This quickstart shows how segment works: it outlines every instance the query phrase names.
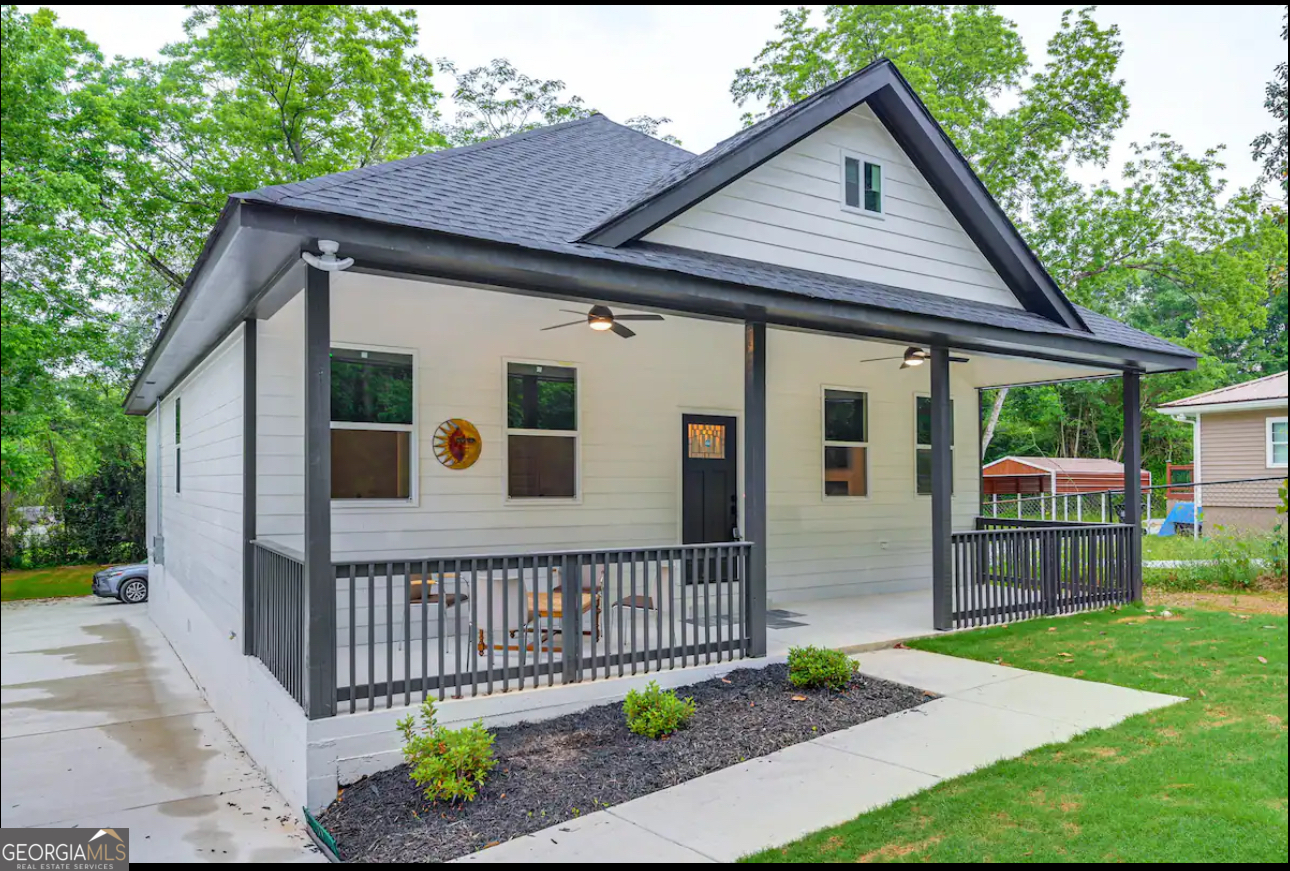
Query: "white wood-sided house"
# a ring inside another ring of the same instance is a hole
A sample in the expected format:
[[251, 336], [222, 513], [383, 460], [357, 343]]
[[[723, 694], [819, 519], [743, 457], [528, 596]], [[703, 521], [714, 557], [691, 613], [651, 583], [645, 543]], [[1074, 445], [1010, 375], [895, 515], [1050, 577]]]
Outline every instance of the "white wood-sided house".
[[1125, 600], [1138, 592], [1135, 528], [1117, 524], [1030, 524], [979, 519], [979, 389], [1101, 375], [1125, 379], [1126, 468], [1138, 469], [1139, 377], [1195, 366], [1191, 352], [1069, 303], [893, 65], [881, 61], [695, 155], [595, 115], [516, 136], [231, 196], [131, 391], [127, 411], [148, 417], [151, 611], [228, 725], [287, 796], [321, 807], [346, 779], [398, 760], [392, 720], [424, 696], [444, 700], [443, 719], [533, 716], [621, 693], [645, 676], [676, 684], [804, 643], [852, 645]]

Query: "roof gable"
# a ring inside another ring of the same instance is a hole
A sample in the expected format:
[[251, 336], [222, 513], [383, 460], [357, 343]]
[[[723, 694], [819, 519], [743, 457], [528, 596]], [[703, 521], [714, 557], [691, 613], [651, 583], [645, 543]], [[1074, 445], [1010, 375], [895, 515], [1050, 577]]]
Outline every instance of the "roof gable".
[[869, 106], [1025, 309], [1077, 331], [1089, 330], [1079, 311], [1064, 295], [891, 61], [880, 60], [725, 140], [712, 149], [670, 169], [577, 239], [615, 249], [637, 240], [860, 105]]
[[[862, 103], [645, 235], [644, 240], [863, 280], [874, 281], [915, 291], [1021, 309], [1022, 304], [870, 108]], [[843, 199], [843, 157], [880, 166], [881, 205], [877, 213], [846, 205]]]

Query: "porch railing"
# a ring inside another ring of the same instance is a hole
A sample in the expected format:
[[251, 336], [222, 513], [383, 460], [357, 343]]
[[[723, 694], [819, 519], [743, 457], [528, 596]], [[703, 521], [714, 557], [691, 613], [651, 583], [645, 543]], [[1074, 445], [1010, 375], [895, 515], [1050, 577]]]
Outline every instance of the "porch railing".
[[303, 555], [276, 543], [256, 540], [253, 544], [253, 598], [254, 606], [253, 655], [259, 659], [296, 701], [303, 706], [305, 702], [305, 600]]
[[747, 567], [748, 541], [666, 547], [408, 559], [337, 563], [338, 710], [373, 709], [382, 697], [385, 707], [433, 698], [456, 698], [708, 664], [746, 656], [749, 642]]
[[973, 627], [1044, 615], [1068, 613], [1130, 601], [1132, 580], [1133, 536], [1141, 533], [1136, 526], [1125, 524], [1081, 524], [978, 517], [975, 530], [952, 534], [953, 590], [952, 620], [956, 628]]

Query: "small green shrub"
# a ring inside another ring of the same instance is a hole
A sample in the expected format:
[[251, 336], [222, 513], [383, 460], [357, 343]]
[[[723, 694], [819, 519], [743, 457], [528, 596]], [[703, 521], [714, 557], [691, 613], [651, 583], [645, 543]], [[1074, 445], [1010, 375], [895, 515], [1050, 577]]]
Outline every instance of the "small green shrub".
[[858, 669], [858, 662], [839, 651], [811, 646], [791, 648], [788, 655], [789, 682], [796, 687], [811, 688], [827, 687], [836, 691], [841, 691], [846, 689]]
[[397, 722], [397, 726], [404, 739], [403, 755], [411, 768], [410, 778], [424, 789], [425, 797], [430, 800], [473, 801], [477, 796], [477, 788], [496, 765], [493, 749], [494, 736], [479, 721], [456, 730], [437, 725], [433, 703], [427, 699], [421, 707], [422, 730], [417, 731], [412, 714]]
[[654, 739], [665, 737], [684, 727], [697, 709], [693, 698], [680, 699], [673, 690], [661, 690], [655, 681], [651, 681], [643, 691], [631, 690], [624, 701], [623, 709], [629, 729], [634, 733]]

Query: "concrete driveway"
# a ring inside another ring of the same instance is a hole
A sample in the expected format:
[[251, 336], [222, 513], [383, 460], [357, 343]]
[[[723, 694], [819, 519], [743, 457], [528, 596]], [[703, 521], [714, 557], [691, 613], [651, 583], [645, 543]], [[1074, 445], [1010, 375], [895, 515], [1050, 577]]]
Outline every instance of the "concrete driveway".
[[129, 827], [133, 862], [197, 861], [268, 862], [322, 860], [302, 829], [297, 813], [270, 787], [205, 702], [195, 684], [147, 614], [147, 606], [127, 606], [108, 600], [88, 598], [4, 604], [0, 610], [0, 802], [0, 823], [5, 827]]

